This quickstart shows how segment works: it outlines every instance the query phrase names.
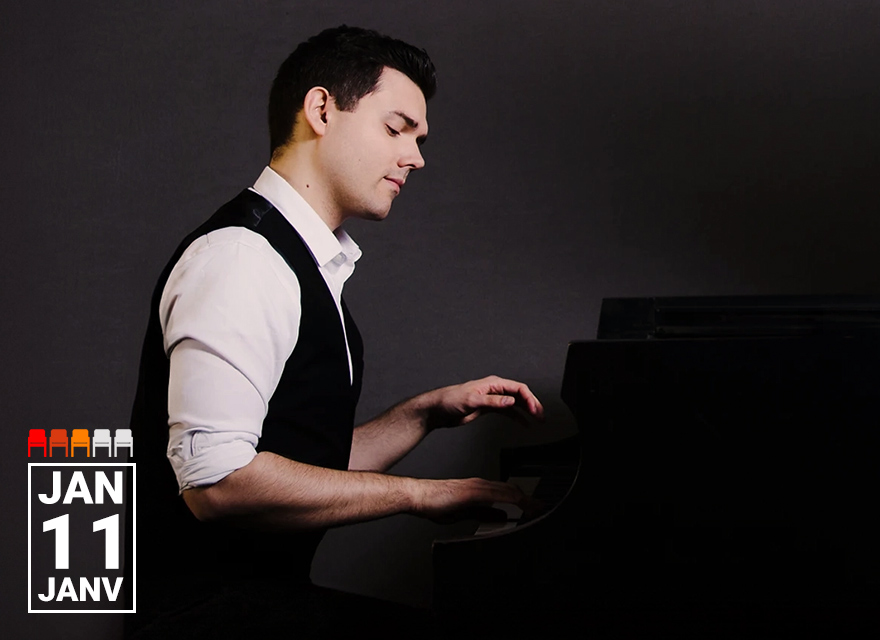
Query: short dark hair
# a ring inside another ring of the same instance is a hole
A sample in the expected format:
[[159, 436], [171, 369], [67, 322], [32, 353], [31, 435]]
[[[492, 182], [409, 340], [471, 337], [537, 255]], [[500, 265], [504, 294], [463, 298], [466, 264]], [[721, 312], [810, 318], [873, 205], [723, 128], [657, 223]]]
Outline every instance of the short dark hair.
[[327, 29], [300, 44], [281, 65], [271, 88], [268, 111], [271, 153], [287, 144], [291, 138], [296, 117], [309, 90], [318, 85], [326, 88], [341, 111], [352, 111], [361, 98], [375, 90], [384, 67], [397, 70], [409, 77], [421, 90], [427, 101], [436, 91], [435, 68], [426, 51], [371, 30], [343, 25], [336, 28]]

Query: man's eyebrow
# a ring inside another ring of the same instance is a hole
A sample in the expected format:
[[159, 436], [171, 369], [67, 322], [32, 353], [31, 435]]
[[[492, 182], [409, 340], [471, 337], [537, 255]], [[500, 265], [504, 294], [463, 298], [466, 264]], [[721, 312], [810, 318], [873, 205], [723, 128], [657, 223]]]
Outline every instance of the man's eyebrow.
[[393, 111], [392, 114], [398, 116], [405, 121], [408, 127], [414, 129], [418, 129], [419, 123], [405, 113], [401, 111]]
[[[392, 111], [391, 114], [399, 117], [406, 123], [407, 127], [414, 130], [419, 127], [419, 122], [415, 120], [402, 111]], [[428, 134], [424, 134], [417, 138], [417, 143], [422, 144], [426, 139]]]

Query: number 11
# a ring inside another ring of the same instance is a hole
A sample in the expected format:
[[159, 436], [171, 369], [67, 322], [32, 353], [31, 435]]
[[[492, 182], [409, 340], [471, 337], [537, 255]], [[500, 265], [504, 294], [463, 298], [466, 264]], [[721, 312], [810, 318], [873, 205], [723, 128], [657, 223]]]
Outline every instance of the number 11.
[[[56, 530], [55, 543], [55, 569], [69, 569], [69, 513], [43, 522], [43, 532]], [[119, 513], [100, 520], [93, 522], [93, 532], [105, 530], [105, 569], [119, 569]]]

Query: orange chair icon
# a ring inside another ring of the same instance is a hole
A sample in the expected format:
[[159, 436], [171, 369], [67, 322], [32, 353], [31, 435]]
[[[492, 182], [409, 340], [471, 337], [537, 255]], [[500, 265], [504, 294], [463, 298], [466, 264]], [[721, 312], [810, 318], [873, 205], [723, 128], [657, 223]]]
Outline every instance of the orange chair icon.
[[52, 457], [52, 452], [55, 447], [63, 446], [65, 449], [64, 456], [68, 457], [68, 443], [69, 443], [66, 429], [52, 429], [51, 431], [49, 443], [49, 456]]
[[87, 457], [90, 457], [90, 441], [88, 429], [74, 429], [72, 432], [72, 436], [70, 442], [70, 457], [74, 457], [75, 447], [85, 447], [87, 452]]
[[32, 447], [42, 447], [44, 452], [44, 457], [46, 457], [47, 449], [47, 443], [45, 429], [30, 429], [28, 439], [28, 457], [30, 457]]

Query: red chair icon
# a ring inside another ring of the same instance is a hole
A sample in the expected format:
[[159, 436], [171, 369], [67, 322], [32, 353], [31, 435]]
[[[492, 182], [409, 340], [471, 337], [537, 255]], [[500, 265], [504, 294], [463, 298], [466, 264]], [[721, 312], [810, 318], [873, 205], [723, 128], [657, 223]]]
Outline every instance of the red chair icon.
[[51, 431], [49, 443], [49, 456], [52, 457], [52, 452], [55, 447], [63, 446], [65, 449], [65, 458], [68, 454], [68, 438], [66, 429], [52, 429]]
[[46, 434], [44, 429], [30, 429], [28, 439], [28, 457], [30, 457], [32, 447], [42, 447], [44, 452], [44, 457], [46, 457], [47, 451], [47, 443]]

